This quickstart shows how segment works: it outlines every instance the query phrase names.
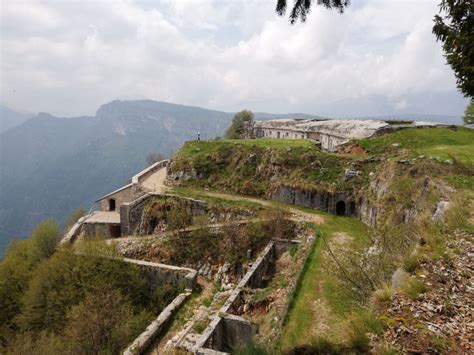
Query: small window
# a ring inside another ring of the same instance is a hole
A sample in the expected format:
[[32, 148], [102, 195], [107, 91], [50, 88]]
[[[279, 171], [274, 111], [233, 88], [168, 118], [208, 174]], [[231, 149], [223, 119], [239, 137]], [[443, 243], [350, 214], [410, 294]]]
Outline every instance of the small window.
[[116, 203], [115, 199], [109, 199], [109, 211], [115, 211], [116, 207]]

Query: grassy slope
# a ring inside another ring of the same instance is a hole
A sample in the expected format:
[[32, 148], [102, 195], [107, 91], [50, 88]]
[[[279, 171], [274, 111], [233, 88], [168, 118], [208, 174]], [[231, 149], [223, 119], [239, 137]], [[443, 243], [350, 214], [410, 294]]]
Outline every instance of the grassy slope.
[[474, 130], [466, 128], [460, 127], [456, 130], [441, 128], [409, 129], [403, 130], [374, 139], [366, 139], [358, 142], [371, 153], [379, 154], [394, 148], [392, 144], [399, 143], [402, 148], [407, 148], [412, 154], [417, 155], [433, 156], [442, 159], [456, 159], [464, 163], [470, 164], [474, 164]]
[[[300, 286], [294, 300], [280, 343], [282, 349], [304, 344], [310, 344], [320, 336], [326, 337], [332, 341], [340, 342], [344, 336], [343, 326], [349, 313], [360, 309], [337, 281], [335, 274], [335, 266], [327, 252], [325, 244], [321, 238], [316, 243], [313, 251], [306, 265]], [[444, 160], [448, 159], [460, 162], [466, 166], [464, 173], [449, 168], [450, 164], [434, 163], [438, 170], [450, 172], [441, 177], [458, 189], [458, 193], [467, 193], [472, 196], [473, 182], [469, 172], [474, 163], [474, 131], [459, 127], [457, 131], [449, 129], [408, 129], [373, 139], [362, 140], [358, 142], [366, 149], [368, 155], [399, 159], [423, 155]], [[349, 218], [326, 215], [326, 223], [316, 226], [323, 234], [333, 250], [345, 249], [352, 253], [357, 252], [371, 244], [368, 237], [370, 229], [360, 222]], [[262, 140], [250, 140], [206, 142], [188, 142], [179, 154], [183, 157], [193, 158], [197, 155], [214, 153], [227, 144], [232, 143], [241, 145], [280, 149], [292, 147], [295, 152], [301, 149], [311, 149], [311, 144], [307, 141], [273, 140], [260, 139]], [[401, 147], [394, 147], [393, 143], [399, 143]], [[348, 156], [332, 154], [344, 158]], [[341, 239], [341, 233], [347, 237]], [[319, 302], [320, 307], [314, 306]], [[284, 207], [282, 203], [278, 207]]]
[[304, 147], [308, 148], [312, 146], [311, 142], [307, 140], [271, 139], [242, 139], [236, 140], [224, 139], [226, 140], [208, 141], [190, 141], [185, 144], [179, 152], [179, 155], [183, 157], [190, 157], [194, 156], [198, 150], [202, 154], [208, 154], [216, 152], [225, 145], [232, 143], [247, 146], [253, 146], [269, 148], [281, 148]]
[[[284, 349], [303, 344], [310, 344], [315, 337], [324, 335], [340, 341], [341, 335], [339, 331], [345, 315], [358, 308], [346, 293], [338, 284], [333, 273], [328, 272], [328, 268], [335, 267], [326, 251], [326, 246], [322, 238], [319, 238], [316, 243], [309, 259], [296, 296], [280, 341], [280, 345]], [[343, 243], [345, 248], [356, 250], [368, 245], [368, 227], [358, 220], [349, 218], [326, 215], [326, 223], [317, 227], [332, 249], [337, 244]], [[323, 315], [320, 307], [313, 307], [319, 299], [324, 308]], [[315, 334], [322, 329], [327, 327], [327, 334]], [[341, 236], [347, 236], [343, 240]]]

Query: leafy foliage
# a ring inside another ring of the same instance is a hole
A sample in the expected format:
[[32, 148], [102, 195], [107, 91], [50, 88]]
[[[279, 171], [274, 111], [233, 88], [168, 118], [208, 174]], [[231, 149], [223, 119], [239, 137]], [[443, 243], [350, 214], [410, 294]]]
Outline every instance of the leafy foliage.
[[471, 99], [470, 103], [469, 104], [466, 108], [463, 118], [464, 122], [473, 124], [474, 122], [474, 99]]
[[225, 133], [225, 137], [229, 139], [237, 139], [242, 138], [245, 130], [246, 125], [247, 125], [253, 121], [254, 117], [253, 112], [246, 110], [242, 111], [235, 114], [232, 120], [231, 126], [227, 130]]
[[[151, 293], [144, 275], [138, 267], [113, 258], [110, 247], [103, 247], [95, 242], [88, 242], [80, 246], [81, 255], [76, 255], [69, 248], [56, 249], [59, 238], [59, 229], [56, 223], [51, 220], [40, 224], [29, 239], [12, 244], [0, 266], [0, 352], [16, 354], [35, 353], [39, 354], [66, 353], [75, 354], [98, 353], [117, 353], [145, 328], [144, 327], [181, 291], [181, 287], [167, 284], [161, 285]], [[108, 256], [103, 258], [103, 251]]]
[[443, 43], [443, 49], [448, 63], [452, 68], [456, 76], [458, 89], [467, 97], [474, 97], [474, 2], [461, 0], [441, 0], [440, 6], [440, 12], [445, 16], [436, 15], [434, 21], [433, 32], [438, 40]]
[[5, 258], [0, 264], [0, 347], [6, 343], [6, 341], [18, 328], [13, 318], [20, 312], [22, 305], [22, 297], [34, 272], [34, 267], [54, 253], [60, 236], [58, 225], [51, 219], [40, 224], [34, 231], [30, 239], [12, 243], [7, 250]]
[[[289, 18], [292, 25], [299, 19], [303, 22], [305, 22], [313, 4], [313, 0], [295, 0]], [[329, 9], [336, 9], [342, 13], [346, 7], [350, 5], [350, 0], [318, 0], [316, 5], [321, 5]], [[276, 11], [282, 17], [286, 12], [287, 6], [287, 0], [277, 0]]]

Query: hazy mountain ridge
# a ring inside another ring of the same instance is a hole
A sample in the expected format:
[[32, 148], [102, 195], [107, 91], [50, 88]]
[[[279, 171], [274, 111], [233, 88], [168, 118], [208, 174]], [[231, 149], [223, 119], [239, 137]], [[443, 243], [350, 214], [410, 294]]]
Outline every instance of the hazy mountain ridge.
[[1, 133], [9, 129], [20, 125], [29, 119], [34, 116], [33, 114], [17, 112], [5, 106], [0, 106], [0, 133]]

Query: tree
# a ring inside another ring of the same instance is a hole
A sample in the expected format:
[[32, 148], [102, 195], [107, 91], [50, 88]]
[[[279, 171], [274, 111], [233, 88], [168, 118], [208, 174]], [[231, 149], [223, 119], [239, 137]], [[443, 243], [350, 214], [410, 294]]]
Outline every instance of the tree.
[[474, 124], [474, 99], [471, 99], [470, 103], [467, 107], [465, 111], [465, 113], [463, 119], [465, 123]]
[[127, 341], [130, 337], [131, 329], [127, 327], [127, 323], [133, 316], [132, 306], [129, 300], [117, 290], [111, 289], [105, 289], [101, 292], [89, 293], [81, 302], [71, 308], [66, 317], [68, 321], [65, 330], [67, 338], [73, 347], [75, 353], [91, 354], [108, 353], [119, 353], [122, 348], [127, 345]]
[[232, 120], [231, 126], [227, 130], [225, 133], [225, 137], [229, 139], [237, 139], [242, 138], [246, 125], [254, 121], [254, 116], [252, 112], [247, 110], [242, 111], [235, 114]]
[[164, 157], [161, 153], [157, 152], [153, 152], [149, 154], [148, 154], [146, 158], [146, 165], [149, 166], [150, 166], [160, 161], [164, 160]]
[[[292, 25], [299, 19], [303, 22], [305, 22], [308, 14], [313, 4], [313, 0], [295, 0], [289, 18]], [[317, 5], [321, 5], [329, 9], [336, 9], [342, 13], [346, 7], [350, 4], [350, 0], [317, 0]], [[287, 6], [287, 0], [277, 0], [276, 12], [282, 17], [286, 12]]]
[[443, 43], [443, 48], [447, 62], [452, 68], [455, 74], [458, 88], [466, 97], [474, 97], [474, 1], [470, 0], [441, 0], [440, 6], [440, 13], [444, 13], [444, 16], [436, 15], [434, 19], [435, 24], [433, 28], [433, 32], [438, 40]]

